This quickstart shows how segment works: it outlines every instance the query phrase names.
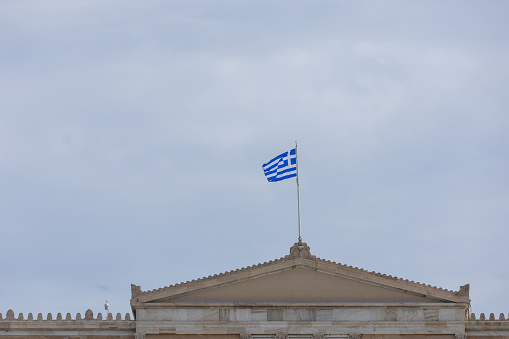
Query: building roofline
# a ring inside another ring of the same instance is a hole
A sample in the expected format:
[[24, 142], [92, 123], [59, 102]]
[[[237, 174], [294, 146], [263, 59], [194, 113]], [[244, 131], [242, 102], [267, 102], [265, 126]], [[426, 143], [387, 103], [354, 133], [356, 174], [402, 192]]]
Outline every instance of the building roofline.
[[187, 294], [204, 289], [204, 285], [208, 285], [208, 289], [218, 284], [222, 284], [256, 278], [256, 273], [273, 271], [274, 274], [281, 271], [288, 267], [309, 267], [323, 273], [333, 273], [353, 280], [357, 280], [391, 288], [406, 290], [417, 294], [421, 294], [445, 301], [460, 303], [470, 303], [469, 294], [469, 284], [460, 287], [459, 291], [453, 291], [422, 283], [359, 268], [319, 258], [311, 254], [309, 246], [305, 243], [300, 242], [294, 244], [290, 249], [290, 253], [284, 257], [266, 262], [200, 278], [193, 280], [179, 283], [152, 290], [142, 291], [140, 286], [131, 284], [131, 291], [132, 295], [131, 304], [142, 302], [147, 302], [167, 296], [179, 295], [183, 293]]

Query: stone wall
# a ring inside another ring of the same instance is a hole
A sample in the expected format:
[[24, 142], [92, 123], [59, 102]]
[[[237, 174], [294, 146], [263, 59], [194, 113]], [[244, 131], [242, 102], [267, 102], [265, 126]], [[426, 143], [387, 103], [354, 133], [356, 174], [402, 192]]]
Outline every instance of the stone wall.
[[173, 334], [177, 335], [194, 334], [234, 334], [266, 337], [281, 334], [304, 337], [314, 335], [342, 336], [352, 334], [420, 334], [424, 335], [433, 334], [453, 335], [465, 333], [465, 310], [462, 305], [448, 304], [413, 304], [403, 303], [390, 306], [361, 304], [339, 307], [309, 307], [284, 305], [277, 307], [273, 302], [272, 307], [237, 307], [224, 305], [223, 307], [206, 307], [171, 308], [153, 304], [136, 310], [136, 327], [138, 333], [155, 334]]
[[469, 317], [469, 321], [466, 322], [465, 329], [469, 339], [485, 339], [489, 338], [498, 339], [509, 339], [509, 313], [507, 319], [502, 312], [497, 319], [492, 312], [487, 318], [483, 312], [480, 315], [478, 320], [473, 312]]
[[54, 317], [50, 312], [44, 317], [40, 312], [35, 318], [31, 312], [25, 317], [21, 312], [16, 316], [11, 309], [6, 314], [5, 319], [0, 313], [0, 338], [33, 339], [101, 339], [107, 338], [124, 339], [134, 339], [135, 335], [135, 321], [130, 319], [130, 314], [126, 314], [123, 320], [121, 314], [117, 314], [114, 319], [113, 315], [110, 313], [104, 318], [100, 312], [95, 318], [91, 310], [86, 311], [83, 317], [79, 312], [73, 319], [68, 312], [64, 318], [60, 312]]
[[89, 309], [83, 316], [79, 313], [73, 318], [68, 312], [65, 317], [59, 313], [54, 316], [50, 313], [44, 317], [40, 312], [37, 316], [16, 314], [11, 309], [3, 316], [0, 312], [0, 338], [27, 339], [212, 339], [509, 339], [509, 315], [501, 314], [497, 317], [492, 313], [488, 316], [471, 314], [468, 319], [464, 319], [460, 309], [452, 307], [445, 312], [440, 310], [432, 311], [428, 308], [404, 307], [386, 307], [370, 308], [354, 307], [337, 309], [247, 308], [224, 307], [219, 309], [150, 309], [138, 310], [138, 320], [131, 320], [130, 314], [113, 316], [111, 313], [103, 317], [100, 313], [95, 316]]

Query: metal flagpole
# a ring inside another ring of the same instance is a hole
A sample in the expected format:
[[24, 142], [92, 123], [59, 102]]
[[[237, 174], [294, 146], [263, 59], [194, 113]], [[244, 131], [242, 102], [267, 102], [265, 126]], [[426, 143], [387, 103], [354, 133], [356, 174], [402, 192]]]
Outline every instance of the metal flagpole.
[[298, 169], [298, 165], [297, 146], [297, 141], [295, 141], [296, 145], [295, 149], [296, 151], [296, 181], [297, 187], [298, 207], [298, 230], [299, 234], [298, 241], [300, 245], [302, 243], [301, 234], [301, 230], [300, 211], [300, 195], [299, 188]]

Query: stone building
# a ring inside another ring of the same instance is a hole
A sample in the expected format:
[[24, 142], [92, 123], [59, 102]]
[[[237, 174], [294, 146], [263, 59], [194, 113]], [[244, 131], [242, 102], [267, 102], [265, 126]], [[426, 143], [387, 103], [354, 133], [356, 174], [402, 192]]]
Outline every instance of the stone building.
[[458, 291], [451, 291], [313, 257], [306, 243], [297, 243], [291, 247], [289, 255], [269, 262], [149, 291], [143, 291], [140, 286], [132, 285], [131, 305], [134, 317], [108, 314], [104, 317], [89, 310], [82, 316], [78, 313], [74, 319], [68, 313], [64, 318], [61, 314], [33, 317], [31, 313], [25, 318], [23, 314], [16, 316], [12, 310], [7, 311], [5, 318], [0, 315], [0, 338], [34, 339], [90, 338], [155, 339], [466, 339], [509, 339], [509, 320], [502, 314], [496, 318], [492, 313], [487, 319], [482, 313], [478, 320], [474, 314], [469, 314], [469, 285], [461, 286]]

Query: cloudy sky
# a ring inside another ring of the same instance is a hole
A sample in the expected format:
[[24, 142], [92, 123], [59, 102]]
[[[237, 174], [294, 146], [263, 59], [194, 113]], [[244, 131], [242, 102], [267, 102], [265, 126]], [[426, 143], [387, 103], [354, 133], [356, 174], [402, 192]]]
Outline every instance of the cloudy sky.
[[151, 289], [283, 257], [297, 238], [297, 201], [295, 180], [267, 183], [260, 165], [299, 142], [299, 166], [303, 239], [318, 257], [453, 290], [470, 282], [473, 313], [509, 313], [509, 30], [507, 1], [122, 1], [53, 1], [0, 0], [0, 314], [12, 308], [15, 313], [101, 312], [107, 298], [112, 312], [130, 312], [130, 283]]

